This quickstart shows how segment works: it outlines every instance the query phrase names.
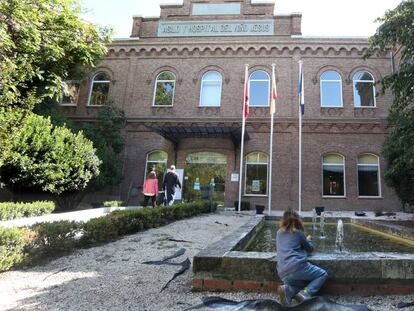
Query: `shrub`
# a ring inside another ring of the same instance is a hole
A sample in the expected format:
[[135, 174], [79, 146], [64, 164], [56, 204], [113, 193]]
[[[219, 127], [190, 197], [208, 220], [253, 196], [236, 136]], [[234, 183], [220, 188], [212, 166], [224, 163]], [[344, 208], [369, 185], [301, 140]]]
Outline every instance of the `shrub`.
[[91, 219], [83, 224], [83, 235], [81, 239], [80, 244], [85, 246], [103, 243], [114, 240], [118, 237], [118, 224], [117, 219], [111, 215]]
[[0, 220], [9, 220], [24, 217], [39, 216], [53, 212], [55, 208], [55, 203], [50, 201], [38, 201], [34, 202], [27, 203], [5, 202], [0, 202]]
[[115, 200], [113, 201], [104, 201], [103, 203], [104, 207], [119, 207], [124, 206], [123, 201]]
[[29, 229], [35, 233], [32, 236], [32, 240], [27, 247], [33, 252], [38, 252], [50, 254], [71, 251], [76, 245], [76, 237], [81, 231], [81, 224], [74, 221], [58, 221], [52, 222], [37, 223]]
[[21, 263], [25, 259], [24, 247], [25, 243], [24, 234], [24, 230], [15, 228], [6, 228], [0, 227], [0, 271], [6, 271], [10, 269], [17, 264]]

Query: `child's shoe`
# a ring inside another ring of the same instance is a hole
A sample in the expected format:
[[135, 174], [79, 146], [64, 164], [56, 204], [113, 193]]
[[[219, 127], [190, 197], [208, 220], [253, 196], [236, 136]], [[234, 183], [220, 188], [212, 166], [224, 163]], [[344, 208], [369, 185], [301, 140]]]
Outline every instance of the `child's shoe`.
[[296, 294], [294, 298], [299, 302], [299, 303], [304, 301], [310, 299], [311, 297], [308, 293], [306, 289], [302, 290], [298, 293]]
[[280, 302], [283, 305], [291, 305], [291, 301], [292, 299], [289, 288], [289, 285], [282, 285], [280, 286], [279, 286], [277, 291], [279, 296]]

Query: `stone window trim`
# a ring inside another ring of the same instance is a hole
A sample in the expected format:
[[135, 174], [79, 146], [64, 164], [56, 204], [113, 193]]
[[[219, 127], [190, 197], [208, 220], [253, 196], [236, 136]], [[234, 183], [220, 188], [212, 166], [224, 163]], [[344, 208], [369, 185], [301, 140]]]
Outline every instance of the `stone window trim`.
[[348, 84], [350, 84], [350, 81], [347, 81], [346, 74], [339, 68], [333, 65], [327, 65], [320, 68], [319, 69], [316, 73], [312, 79], [312, 83], [315, 85], [319, 82], [322, 75], [324, 73], [328, 71], [334, 71], [339, 74], [340, 77], [342, 81], [344, 81]]
[[[345, 156], [340, 153], [336, 152], [327, 152], [321, 155], [321, 195], [322, 199], [345, 199], [347, 198], [346, 179], [346, 165], [345, 167], [346, 160]], [[323, 175], [324, 165], [335, 165], [342, 166], [343, 170], [343, 178], [344, 190], [343, 188], [344, 194], [342, 195], [325, 195], [324, 192], [324, 180]], [[338, 156], [342, 158], [342, 164], [336, 164], [324, 163], [324, 157], [329, 155], [334, 155]]]
[[[380, 158], [377, 154], [369, 152], [365, 152], [358, 155], [356, 163], [357, 183], [358, 199], [383, 199], [382, 193], [381, 180], [381, 169]], [[378, 195], [376, 196], [359, 195], [359, 180], [358, 175], [360, 166], [372, 166], [377, 168], [378, 188]], [[377, 164], [360, 164], [359, 160], [363, 155], [367, 155], [375, 157], [377, 161]]]
[[[108, 94], [107, 95], [109, 99], [110, 89], [110, 85], [116, 83], [113, 79], [113, 74], [106, 69], [104, 68], [100, 68], [102, 69], [97, 70], [92, 77], [89, 89], [88, 99], [87, 103], [87, 107], [90, 108], [102, 107], [104, 105], [91, 105], [91, 99], [93, 91], [94, 85], [94, 84], [98, 83], [105, 84], [109, 84]], [[108, 80], [103, 80], [95, 81], [96, 77], [101, 74], [105, 74], [108, 78]]]
[[[176, 90], [177, 76], [176, 72], [169, 69], [165, 69], [158, 72], [158, 73], [155, 77], [154, 83], [153, 98], [151, 107], [154, 108], [172, 108], [174, 105], [175, 94]], [[155, 105], [157, 86], [159, 82], [163, 83], [164, 82], [172, 82], [174, 86], [173, 89], [172, 96], [171, 105]], [[158, 79], [161, 74], [163, 74], [164, 73], [170, 73], [174, 75], [174, 80], [160, 80]]]
[[[320, 107], [323, 108], [332, 108], [336, 109], [340, 108], [344, 108], [343, 96], [343, 92], [342, 75], [338, 72], [332, 69], [328, 69], [320, 73], [319, 79], [320, 89]], [[339, 106], [335, 106], [323, 105], [322, 99], [323, 97], [323, 91], [322, 87], [323, 83], [338, 83], [339, 81], [340, 91], [340, 99], [341, 105]], [[333, 80], [335, 79], [322, 79], [322, 75], [328, 72], [334, 72], [339, 75], [339, 79]]]
[[[268, 187], [269, 175], [269, 156], [266, 152], [260, 151], [252, 151], [244, 155], [244, 183], [243, 196], [246, 197], [268, 197], [269, 191]], [[267, 176], [266, 179], [266, 194], [250, 194], [246, 193], [247, 173], [247, 167], [249, 164], [252, 165], [266, 165]], [[261, 154], [266, 156], [267, 160], [266, 162], [248, 163], [247, 159], [249, 155], [253, 155], [251, 154]]]

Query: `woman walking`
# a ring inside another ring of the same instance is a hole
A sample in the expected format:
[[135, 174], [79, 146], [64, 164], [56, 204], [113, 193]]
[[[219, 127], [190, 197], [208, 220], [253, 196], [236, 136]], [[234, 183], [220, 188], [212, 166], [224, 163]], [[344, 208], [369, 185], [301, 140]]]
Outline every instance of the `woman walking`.
[[144, 200], [143, 206], [146, 207], [148, 203], [148, 201], [150, 198], [152, 202], [152, 206], [155, 207], [156, 198], [158, 195], [158, 180], [156, 177], [156, 172], [154, 171], [150, 171], [147, 176], [147, 179], [145, 180], [143, 188]]
[[308, 253], [313, 252], [314, 248], [313, 244], [311, 240], [311, 236], [305, 237], [303, 224], [298, 214], [294, 211], [285, 211], [281, 221], [280, 228], [277, 232], [276, 236], [277, 258], [277, 268], [278, 274], [283, 283], [278, 289], [278, 293], [282, 304], [290, 305], [293, 297], [300, 302], [307, 299], [316, 294], [328, 278], [327, 272], [321, 268], [308, 262]]

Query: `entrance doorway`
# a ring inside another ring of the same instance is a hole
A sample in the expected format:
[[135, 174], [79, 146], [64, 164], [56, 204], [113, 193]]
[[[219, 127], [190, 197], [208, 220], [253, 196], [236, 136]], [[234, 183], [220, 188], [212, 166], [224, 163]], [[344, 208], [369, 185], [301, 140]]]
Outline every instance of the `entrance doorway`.
[[194, 200], [211, 198], [219, 202], [224, 202], [225, 185], [227, 166], [227, 156], [222, 154], [211, 152], [198, 152], [189, 154], [186, 159], [186, 164], [184, 172], [184, 193], [183, 195], [185, 200]]

